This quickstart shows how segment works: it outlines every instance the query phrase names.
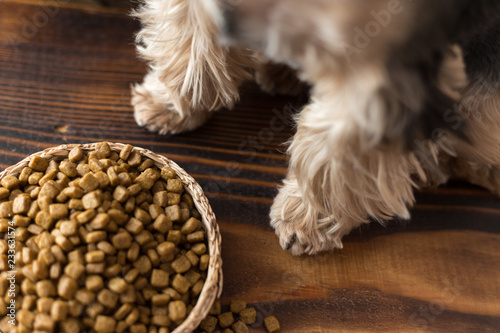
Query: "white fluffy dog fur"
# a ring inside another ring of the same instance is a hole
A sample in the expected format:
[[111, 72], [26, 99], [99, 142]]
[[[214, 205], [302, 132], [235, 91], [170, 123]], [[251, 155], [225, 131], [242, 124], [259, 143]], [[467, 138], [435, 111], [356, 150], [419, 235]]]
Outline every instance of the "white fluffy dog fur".
[[[238, 89], [242, 82], [255, 79], [267, 90], [293, 91], [296, 85], [286, 73], [275, 75], [277, 71], [289, 71], [279, 64], [286, 64], [296, 70], [301, 80], [311, 85], [311, 99], [297, 117], [297, 131], [288, 150], [290, 160], [289, 171], [271, 209], [271, 224], [279, 237], [281, 245], [295, 255], [310, 254], [342, 247], [342, 237], [361, 225], [373, 221], [383, 222], [392, 218], [410, 219], [409, 209], [414, 203], [414, 189], [442, 184], [452, 175], [485, 187], [496, 193], [500, 193], [500, 93], [495, 81], [500, 73], [500, 32], [500, 3], [487, 0], [400, 1], [396, 0], [241, 0], [231, 3], [218, 0], [146, 0], [136, 14], [144, 25], [137, 37], [139, 53], [150, 65], [143, 83], [133, 87], [133, 102], [137, 124], [162, 134], [173, 134], [192, 130], [203, 124], [215, 110], [232, 107], [239, 100]], [[286, 82], [272, 82], [279, 77], [286, 77]]]

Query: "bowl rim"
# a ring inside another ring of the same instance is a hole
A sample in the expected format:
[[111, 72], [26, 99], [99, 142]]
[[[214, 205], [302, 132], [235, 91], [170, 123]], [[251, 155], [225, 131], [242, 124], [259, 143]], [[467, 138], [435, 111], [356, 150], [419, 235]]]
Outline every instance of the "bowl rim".
[[[194, 204], [201, 216], [202, 220], [202, 224], [206, 232], [210, 258], [207, 276], [201, 292], [195, 305], [190, 313], [179, 326], [174, 329], [171, 333], [186, 333], [191, 332], [198, 327], [201, 322], [208, 314], [215, 300], [219, 298], [222, 292], [223, 282], [221, 248], [221, 236], [219, 227], [216, 221], [215, 215], [201, 187], [192, 176], [191, 176], [175, 162], [164, 156], [144, 148], [132, 145], [134, 150], [139, 151], [143, 157], [153, 160], [154, 164], [160, 169], [165, 166], [172, 168], [183, 182], [184, 188], [193, 198]], [[110, 147], [112, 151], [118, 152], [128, 144], [116, 143], [105, 141], [79, 144], [65, 144], [49, 148], [33, 153], [19, 162], [13, 165], [8, 167], [0, 173], [0, 180], [7, 176], [12, 175], [19, 174], [24, 167], [28, 166], [29, 162], [36, 156], [51, 160], [65, 159], [73, 148], [77, 146], [86, 151], [90, 151], [95, 150], [95, 146], [100, 143], [106, 142]]]

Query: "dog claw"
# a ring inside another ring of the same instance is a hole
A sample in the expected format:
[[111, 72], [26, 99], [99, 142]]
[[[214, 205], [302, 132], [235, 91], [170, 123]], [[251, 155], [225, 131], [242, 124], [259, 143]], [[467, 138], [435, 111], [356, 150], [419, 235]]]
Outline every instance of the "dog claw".
[[297, 238], [296, 234], [294, 234], [289, 241], [286, 246], [286, 249], [287, 251], [291, 249], [295, 242], [296, 242]]

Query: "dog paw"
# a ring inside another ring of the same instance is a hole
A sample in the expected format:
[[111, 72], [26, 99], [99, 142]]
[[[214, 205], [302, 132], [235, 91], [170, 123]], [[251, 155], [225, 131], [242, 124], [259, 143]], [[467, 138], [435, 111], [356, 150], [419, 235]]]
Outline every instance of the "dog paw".
[[271, 225], [275, 230], [280, 242], [281, 247], [285, 250], [289, 250], [293, 255], [297, 255], [307, 254], [311, 255], [325, 251], [330, 251], [336, 248], [343, 248], [341, 238], [344, 234], [341, 230], [341, 225], [334, 221], [329, 221], [328, 218], [322, 218], [314, 208], [306, 208], [296, 182], [287, 180], [274, 201], [270, 214], [271, 220]]
[[163, 135], [170, 134], [176, 134], [193, 130], [202, 125], [210, 116], [210, 112], [185, 112], [182, 114], [175, 108], [173, 104], [168, 101], [168, 97], [165, 93], [157, 95], [149, 90], [143, 85], [137, 85], [132, 88], [132, 98], [131, 103], [134, 108], [134, 117], [136, 122], [139, 126], [147, 128], [149, 131], [156, 132]]

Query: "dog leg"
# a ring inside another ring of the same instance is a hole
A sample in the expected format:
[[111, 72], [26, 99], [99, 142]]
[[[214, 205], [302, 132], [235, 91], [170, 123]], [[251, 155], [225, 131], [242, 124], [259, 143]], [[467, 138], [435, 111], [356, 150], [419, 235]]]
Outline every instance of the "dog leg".
[[245, 80], [252, 79], [252, 69], [254, 61], [250, 52], [241, 48], [220, 46], [217, 42], [218, 27], [215, 19], [209, 10], [210, 6], [217, 8], [217, 2], [213, 0], [147, 0], [135, 15], [141, 19], [143, 26], [137, 37], [138, 51], [149, 64], [149, 71], [142, 84], [135, 85], [132, 89], [132, 103], [135, 109], [135, 118], [138, 124], [161, 134], [176, 133], [195, 129], [209, 118], [210, 112], [225, 107], [231, 108], [239, 98], [238, 87]]
[[[332, 120], [328, 106], [317, 101], [303, 109], [298, 122], [298, 129], [289, 150], [291, 156], [289, 173], [275, 200], [271, 210], [271, 224], [279, 237], [282, 247], [290, 250], [295, 255], [316, 253], [342, 247], [341, 238], [355, 228], [373, 220], [381, 222], [398, 217], [404, 219], [410, 218], [408, 207], [414, 203], [413, 187], [418, 187], [414, 180], [426, 185], [432, 182], [422, 164], [431, 164], [437, 167], [438, 161], [438, 148], [429, 142], [422, 151], [423, 156], [418, 156], [414, 153], [403, 154], [396, 148], [390, 147], [365, 149], [358, 140], [358, 135], [354, 125], [347, 117]], [[440, 182], [447, 181], [445, 176]]]

